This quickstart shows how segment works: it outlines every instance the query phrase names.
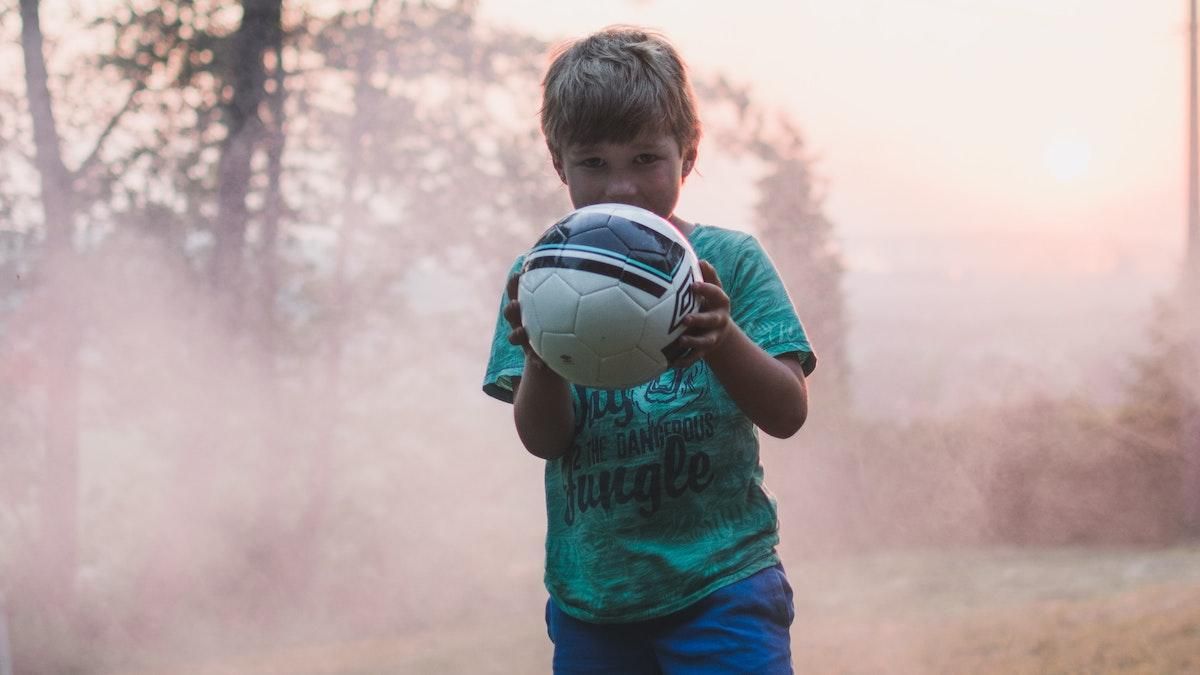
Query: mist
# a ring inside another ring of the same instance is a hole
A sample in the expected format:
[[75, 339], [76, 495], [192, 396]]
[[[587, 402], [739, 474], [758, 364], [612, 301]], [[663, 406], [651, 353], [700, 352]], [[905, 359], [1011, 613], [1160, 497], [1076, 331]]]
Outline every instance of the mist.
[[[0, 9], [0, 173], [0, 673], [547, 673], [551, 646], [545, 632], [543, 463], [521, 448], [508, 408], [480, 391], [505, 276], [513, 260], [570, 206], [537, 131], [538, 82], [550, 44], [544, 37], [488, 22], [475, 3], [247, 3], [245, 8], [169, 2], [100, 7], [40, 2], [45, 64], [44, 96], [30, 77], [29, 15]], [[819, 356], [806, 428], [789, 440], [762, 438], [766, 483], [779, 502], [783, 559], [797, 594], [792, 649], [800, 672], [1182, 672], [1200, 665], [1200, 551], [1188, 516], [1185, 435], [1193, 411], [1179, 252], [1157, 245], [1104, 248], [1085, 236], [907, 232], [893, 224], [838, 223], [829, 204], [846, 199], [807, 143], [805, 119], [729, 72], [694, 70], [705, 130], [698, 173], [684, 189], [688, 218], [752, 232], [763, 241], [783, 275]]]

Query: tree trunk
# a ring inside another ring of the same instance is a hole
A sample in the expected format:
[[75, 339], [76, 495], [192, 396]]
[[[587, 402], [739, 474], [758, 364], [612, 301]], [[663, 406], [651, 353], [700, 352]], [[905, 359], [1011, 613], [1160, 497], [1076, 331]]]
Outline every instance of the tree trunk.
[[25, 80], [32, 121], [46, 235], [46, 253], [43, 263], [46, 305], [46, 412], [44, 438], [44, 468], [41, 507], [42, 524], [40, 565], [44, 571], [46, 600], [67, 611], [73, 603], [73, 584], [77, 561], [78, 458], [79, 350], [81, 325], [71, 277], [75, 270], [72, 234], [75, 208], [72, 197], [72, 177], [63, 162], [48, 84], [48, 75], [43, 49], [38, 0], [20, 0], [22, 46], [25, 64]]
[[64, 164], [49, 89], [38, 0], [20, 0], [21, 44], [24, 58], [26, 94], [31, 116], [45, 234], [44, 255], [37, 273], [41, 280], [39, 296], [30, 302], [39, 303], [44, 337], [45, 406], [39, 507], [40, 523], [19, 572], [29, 582], [13, 589], [15, 651], [13, 668], [22, 673], [58, 672], [69, 666], [70, 657], [54, 645], [71, 641], [75, 623], [75, 580], [78, 556], [79, 349], [81, 326], [72, 275], [77, 274], [73, 248], [74, 205], [71, 174]]
[[281, 186], [283, 170], [282, 158], [286, 139], [284, 127], [285, 77], [283, 62], [282, 31], [276, 31], [275, 42], [271, 46], [274, 62], [271, 77], [274, 87], [269, 96], [270, 123], [266, 136], [267, 170], [267, 185], [263, 211], [261, 244], [258, 251], [258, 266], [262, 275], [258, 296], [258, 310], [259, 342], [265, 363], [269, 366], [267, 376], [274, 380], [273, 355], [277, 345], [277, 328], [275, 312], [276, 298], [279, 288], [278, 237], [284, 206]]
[[262, 125], [259, 115], [259, 108], [265, 95], [266, 70], [263, 55], [276, 40], [281, 27], [282, 0], [243, 0], [243, 15], [241, 23], [233, 38], [232, 97], [225, 109], [226, 136], [221, 146], [221, 154], [218, 165], [218, 210], [211, 270], [212, 280], [227, 307], [229, 320], [236, 325], [240, 316], [244, 297], [242, 259], [248, 221], [247, 195], [252, 174], [252, 158], [261, 135]]

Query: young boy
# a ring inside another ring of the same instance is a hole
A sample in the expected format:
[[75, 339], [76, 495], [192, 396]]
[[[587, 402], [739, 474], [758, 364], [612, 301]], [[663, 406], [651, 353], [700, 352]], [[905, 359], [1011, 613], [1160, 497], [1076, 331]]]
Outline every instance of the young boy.
[[686, 318], [688, 329], [679, 342], [691, 351], [656, 381], [627, 390], [600, 390], [571, 385], [553, 372], [531, 351], [515, 296], [519, 258], [508, 281], [484, 383], [486, 393], [513, 404], [516, 430], [527, 451], [546, 460], [545, 483], [548, 522], [545, 582], [550, 595], [546, 613], [556, 673], [791, 673], [789, 628], [793, 617], [792, 593], [776, 552], [778, 523], [774, 501], [763, 485], [756, 428], [783, 439], [799, 430], [807, 415], [806, 377], [816, 364], [812, 349], [772, 263], [753, 236], [686, 221], [674, 212], [681, 187], [695, 164], [701, 130], [686, 67], [673, 47], [663, 36], [633, 27], [612, 27], [565, 46], [556, 54], [545, 76], [541, 121], [553, 164], [576, 207], [613, 201], [643, 207], [669, 220], [688, 238], [701, 261], [703, 280], [694, 286], [703, 310]]

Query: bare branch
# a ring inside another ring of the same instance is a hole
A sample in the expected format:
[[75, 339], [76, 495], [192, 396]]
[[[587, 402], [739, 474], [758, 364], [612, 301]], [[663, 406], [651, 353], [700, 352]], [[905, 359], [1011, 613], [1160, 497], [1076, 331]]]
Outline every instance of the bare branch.
[[87, 157], [72, 174], [72, 183], [76, 184], [85, 177], [87, 173], [98, 160], [104, 143], [117, 126], [121, 118], [131, 109], [138, 94], [146, 88], [145, 82], [137, 82], [123, 106], [111, 119], [99, 136], [91, 152]]

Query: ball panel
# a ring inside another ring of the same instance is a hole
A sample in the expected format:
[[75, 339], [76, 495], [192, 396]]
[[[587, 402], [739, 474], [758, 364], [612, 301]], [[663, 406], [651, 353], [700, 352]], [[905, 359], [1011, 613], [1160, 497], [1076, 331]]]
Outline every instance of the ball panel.
[[640, 223], [613, 218], [619, 225], [612, 229], [624, 240], [628, 256], [639, 263], [649, 272], [667, 278], [675, 271], [684, 256], [684, 249], [678, 242], [663, 234]]
[[519, 289], [529, 292], [533, 292], [547, 279], [554, 276], [554, 270], [545, 268], [537, 269], [531, 269], [525, 268], [522, 272], [519, 284]]
[[588, 266], [582, 266], [578, 268], [559, 269], [558, 276], [566, 283], [581, 297], [606, 289], [614, 288], [619, 285], [619, 280], [612, 276], [592, 271]]
[[522, 323], [528, 335], [531, 347], [535, 353], [541, 354], [540, 342], [543, 331], [542, 324], [538, 315], [538, 303], [532, 299], [532, 292], [526, 290], [525, 285], [519, 285], [518, 290], [518, 301], [520, 305]]
[[561, 376], [571, 382], [588, 386], [596, 386], [599, 357], [573, 333], [561, 333], [547, 332], [542, 335], [542, 350], [539, 354], [549, 367]]
[[657, 365], [659, 374], [666, 370], [671, 361], [676, 357], [682, 354], [683, 350], [673, 347], [676, 342], [672, 342], [665, 347], [659, 350], [648, 352], [639, 347], [639, 352], [646, 358]]
[[578, 336], [586, 336], [587, 343], [598, 356], [605, 357], [629, 351], [637, 345], [644, 329], [645, 311], [622, 289], [616, 286], [585, 295], [580, 298], [575, 331]]
[[543, 331], [568, 333], [574, 331], [579, 297], [578, 293], [556, 273], [547, 278], [530, 296], [530, 302], [536, 305], [536, 311]]
[[535, 244], [533, 248], [537, 248], [538, 246], [560, 244], [566, 240], [567, 234], [564, 224], [572, 218], [575, 214], [571, 214], [546, 230], [541, 236]]
[[638, 224], [644, 230], [648, 230], [658, 234], [648, 239], [640, 239], [639, 242], [654, 242], [649, 244], [627, 241], [631, 249], [636, 249], [648, 251], [655, 251], [673, 258], [675, 246], [691, 248], [686, 238], [674, 224], [646, 210], [626, 205], [616, 205], [609, 215], [615, 218], [623, 218]]
[[675, 302], [669, 298], [646, 313], [643, 332], [638, 341], [639, 346], [648, 351], [657, 353], [683, 333], [684, 327], [675, 317]]
[[566, 245], [584, 247], [601, 251], [609, 251], [613, 256], [624, 258], [630, 250], [618, 235], [618, 227], [614, 227], [609, 217], [598, 214], [588, 218], [575, 220], [567, 231]]
[[639, 349], [634, 349], [617, 355], [601, 358], [598, 369], [598, 379], [606, 388], [621, 388], [639, 385], [656, 377], [662, 372], [665, 366], [665, 360], [656, 361]]

